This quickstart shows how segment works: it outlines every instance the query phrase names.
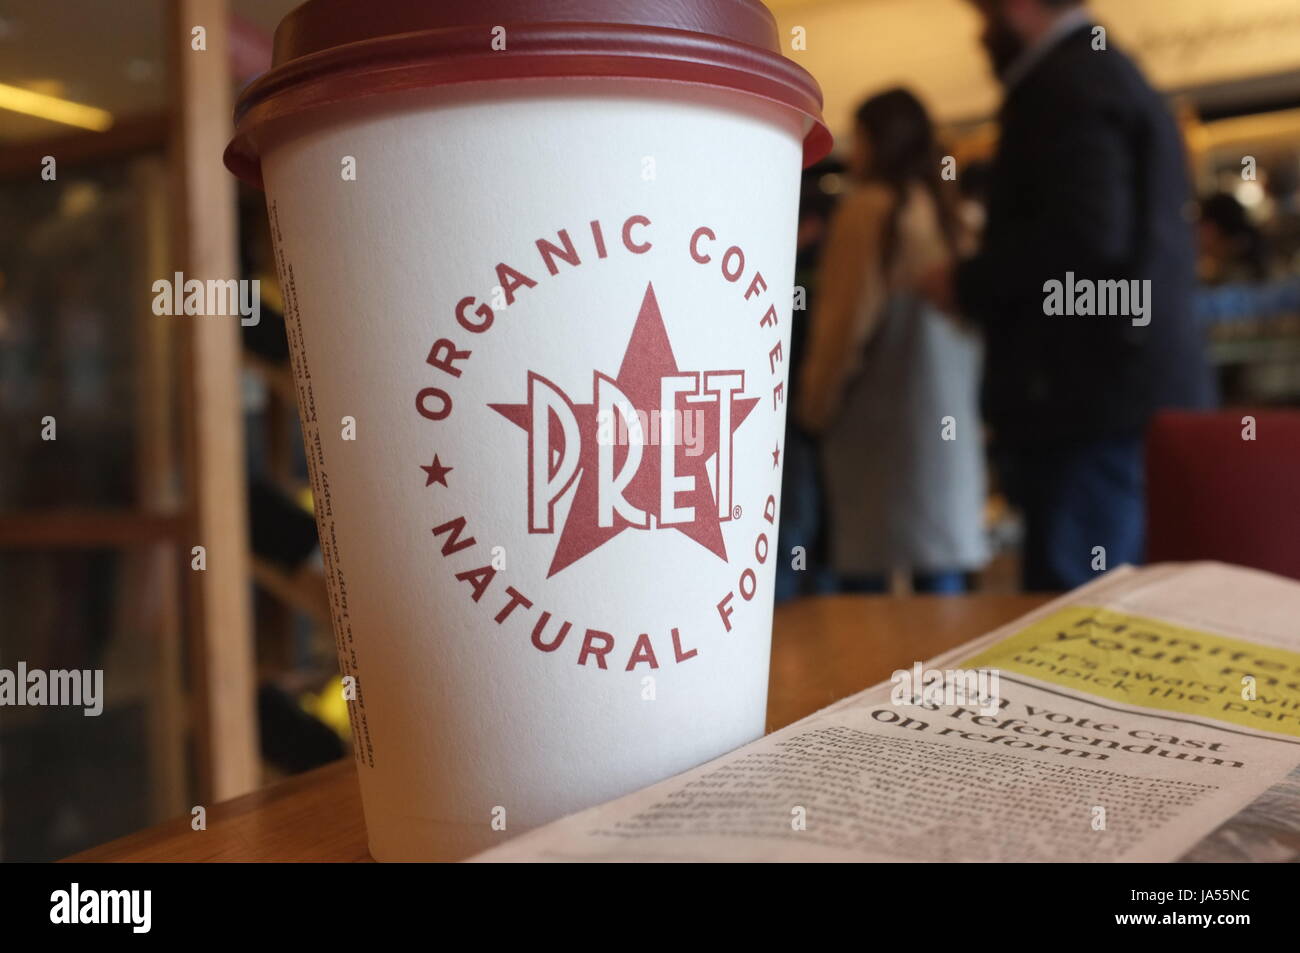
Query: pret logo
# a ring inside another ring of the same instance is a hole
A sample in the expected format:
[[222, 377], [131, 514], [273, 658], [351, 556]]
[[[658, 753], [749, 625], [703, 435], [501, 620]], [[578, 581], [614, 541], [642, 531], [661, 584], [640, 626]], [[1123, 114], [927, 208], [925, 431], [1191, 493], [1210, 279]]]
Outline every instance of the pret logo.
[[[728, 560], [721, 524], [739, 515], [733, 503], [734, 435], [760, 400], [744, 396], [745, 375], [742, 370], [683, 370], [678, 367], [653, 289], [649, 283], [616, 377], [594, 370], [590, 403], [578, 403], [540, 372], [528, 373], [525, 402], [490, 406], [526, 433], [528, 532], [560, 535], [547, 577], [552, 576], [626, 530], [675, 529], [724, 561]], [[570, 491], [574, 497], [562, 527], [557, 527], [556, 507]]]
[[[432, 373], [414, 395], [414, 412], [430, 425], [406, 476], [427, 501], [432, 553], [472, 606], [506, 638], [587, 669], [633, 674], [693, 662], [735, 632], [762, 633], [768, 626], [780, 487], [790, 287], [770, 287], [754, 255], [713, 225], [665, 226], [640, 213], [611, 224], [598, 219], [537, 238], [523, 257], [501, 260], [454, 296], [423, 362]], [[533, 310], [532, 299], [561, 292], [552, 284], [573, 270], [634, 292], [624, 311], [609, 313], [599, 305], [609, 294], [585, 296]], [[650, 594], [645, 561], [625, 552], [620, 565], [591, 554], [625, 532], [661, 565], [660, 589]], [[650, 606], [574, 596], [612, 580], [616, 590], [625, 580], [654, 597]], [[690, 338], [726, 343], [726, 358], [704, 361], [692, 358]], [[514, 360], [530, 342], [546, 340], [549, 357]], [[540, 563], [518, 556], [535, 548], [514, 544], [527, 534], [543, 545]], [[500, 375], [491, 355], [508, 353], [513, 370]], [[489, 467], [494, 480], [486, 490], [481, 478]], [[668, 308], [690, 307], [693, 313], [667, 313]], [[676, 353], [667, 328], [677, 328]], [[661, 598], [669, 587], [681, 598]], [[595, 342], [600, 357], [586, 357]]]

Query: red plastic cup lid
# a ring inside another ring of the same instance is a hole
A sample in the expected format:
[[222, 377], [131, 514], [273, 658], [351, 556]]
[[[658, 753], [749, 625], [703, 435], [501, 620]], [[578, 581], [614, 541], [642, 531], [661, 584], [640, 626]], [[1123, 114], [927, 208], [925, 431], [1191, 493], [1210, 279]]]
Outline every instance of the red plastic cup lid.
[[259, 132], [269, 124], [311, 109], [364, 96], [455, 83], [566, 77], [640, 79], [712, 86], [753, 95], [784, 106], [811, 120], [804, 142], [804, 165], [810, 165], [830, 152], [831, 137], [821, 115], [822, 95], [813, 76], [781, 54], [776, 24], [770, 12], [757, 0], [474, 0], [310, 0], [288, 14], [276, 30], [272, 68], [240, 94], [235, 109], [236, 132], [224, 155], [226, 167], [246, 182], [261, 187]]

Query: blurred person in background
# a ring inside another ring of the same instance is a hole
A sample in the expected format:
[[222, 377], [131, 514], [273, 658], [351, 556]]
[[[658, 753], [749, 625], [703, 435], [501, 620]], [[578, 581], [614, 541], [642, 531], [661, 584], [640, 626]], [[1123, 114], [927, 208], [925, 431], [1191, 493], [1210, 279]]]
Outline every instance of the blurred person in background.
[[[1300, 275], [1271, 276], [1269, 240], [1263, 231], [1252, 222], [1244, 206], [1230, 193], [1216, 193], [1201, 200], [1197, 232], [1199, 257], [1198, 271], [1201, 282], [1194, 301], [1198, 321], [1207, 328], [1222, 325], [1256, 325], [1261, 319], [1300, 314]], [[1241, 392], [1248, 367], [1237, 365], [1223, 369], [1223, 392], [1230, 397]]]
[[1220, 192], [1206, 197], [1200, 201], [1197, 234], [1199, 256], [1198, 270], [1201, 281], [1207, 284], [1216, 285], [1232, 282], [1262, 282], [1268, 277], [1267, 247], [1262, 232], [1250, 219], [1245, 208], [1233, 195]]
[[[979, 252], [950, 274], [938, 269], [923, 280], [934, 302], [957, 306], [984, 329], [987, 353], [983, 403], [1003, 483], [1026, 520], [1021, 580], [1027, 590], [1062, 590], [1082, 585], [1103, 569], [1143, 559], [1143, 434], [1154, 411], [1162, 407], [1205, 407], [1215, 402], [1213, 385], [1191, 301], [1196, 277], [1187, 165], [1178, 129], [1160, 96], [1076, 0], [972, 0], [983, 20], [982, 41], [1006, 93], [999, 115], [1000, 137], [991, 175], [987, 224]], [[1049, 314], [1046, 283], [1071, 280], [1102, 281], [1150, 282], [1143, 316]]]
[[[802, 595], [815, 595], [835, 590], [835, 583], [825, 564], [824, 498], [816, 438], [801, 426], [795, 414], [788, 414], [782, 450], [783, 469], [778, 551], [786, 555], [776, 565], [775, 598], [779, 603]], [[845, 165], [837, 159], [827, 157], [802, 173], [796, 248], [795, 286], [803, 290], [802, 315], [796, 311], [792, 326], [787, 391], [792, 404], [802, 391], [801, 369], [807, 345], [808, 316], [816, 298], [816, 270], [827, 231], [845, 176]]]
[[922, 104], [908, 90], [894, 89], [868, 99], [857, 111], [852, 169], [858, 185], [840, 200], [823, 250], [809, 341], [796, 408], [801, 425], [820, 436], [827, 502], [830, 565], [847, 591], [885, 591], [891, 570], [909, 570], [917, 591], [950, 593], [965, 590], [965, 572], [982, 566], [988, 557], [982, 522], [985, 474], [977, 403], [980, 351], [976, 336], [920, 297], [917, 278], [957, 255], [963, 232], [953, 197], [945, 193], [933, 126]]

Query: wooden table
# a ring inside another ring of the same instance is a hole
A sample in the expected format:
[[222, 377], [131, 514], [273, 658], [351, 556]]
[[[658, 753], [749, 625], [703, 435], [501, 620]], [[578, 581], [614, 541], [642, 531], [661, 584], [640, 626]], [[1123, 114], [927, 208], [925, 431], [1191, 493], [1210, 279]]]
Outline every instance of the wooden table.
[[[837, 700], [888, 678], [891, 672], [936, 655], [1010, 621], [1046, 602], [1048, 597], [1021, 595], [891, 597], [841, 596], [806, 599], [778, 608], [775, 619], [767, 730], [778, 729]], [[210, 808], [205, 832], [194, 832], [185, 816], [68, 858], [83, 861], [369, 861], [355, 763], [347, 759]]]

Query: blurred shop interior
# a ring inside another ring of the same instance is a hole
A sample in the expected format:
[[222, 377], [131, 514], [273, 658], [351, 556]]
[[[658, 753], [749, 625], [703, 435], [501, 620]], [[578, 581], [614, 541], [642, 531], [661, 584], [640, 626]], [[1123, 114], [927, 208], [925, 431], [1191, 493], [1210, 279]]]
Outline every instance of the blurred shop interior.
[[[0, 860], [50, 860], [350, 754], [347, 714], [338, 686], [332, 634], [262, 196], [237, 183], [220, 164], [235, 92], [269, 66], [272, 33], [292, 0], [0, 0], [0, 277], [0, 665], [110, 670], [102, 716], [86, 719], [79, 709], [11, 708], [0, 713]], [[1167, 97], [1183, 129], [1197, 195], [1202, 283], [1268, 282], [1300, 275], [1300, 3], [1288, 0], [1097, 0], [1089, 5]], [[836, 156], [805, 174], [802, 232], [812, 245], [847, 183], [844, 163], [855, 107], [870, 93], [903, 84], [925, 101], [963, 175], [958, 184], [973, 216], [979, 216], [979, 169], [995, 148], [998, 89], [975, 37], [979, 28], [966, 0], [770, 0], [789, 54], [818, 78], [838, 145]], [[1300, 315], [1293, 306], [1217, 324], [1205, 333], [1226, 406], [1300, 407]], [[154, 315], [152, 281], [178, 271], [234, 274], [262, 281], [261, 323], [197, 322]], [[992, 481], [984, 517], [994, 556], [969, 582], [975, 591], [1015, 588], [1018, 520]], [[207, 58], [180, 57], [196, 23], [205, 25]]]

